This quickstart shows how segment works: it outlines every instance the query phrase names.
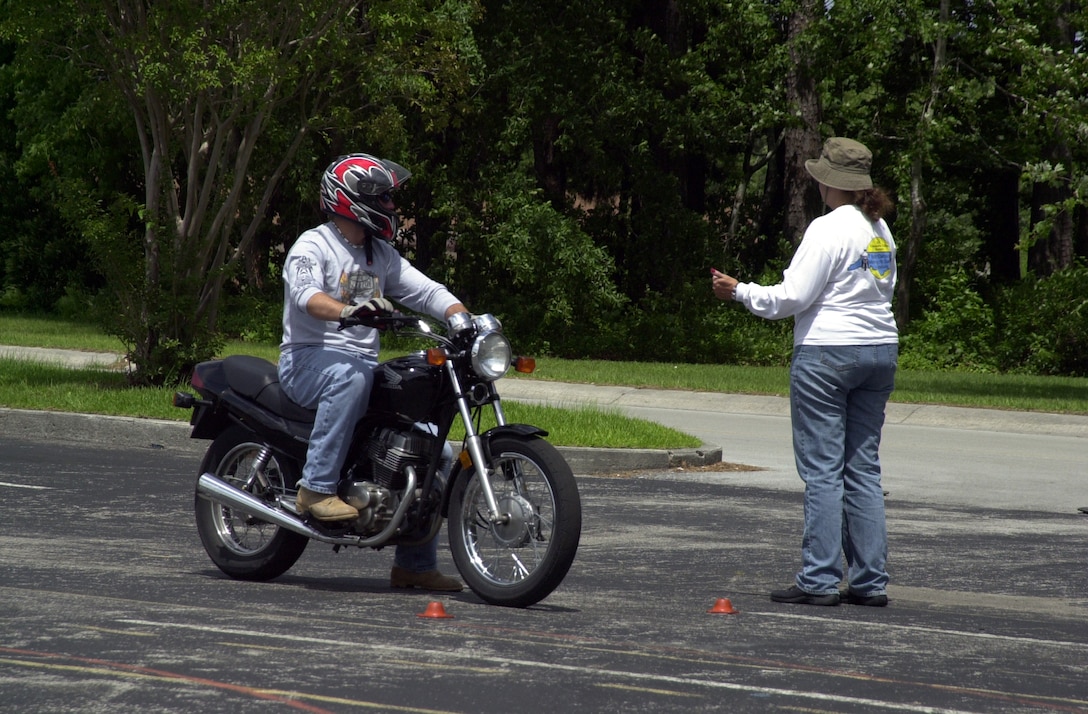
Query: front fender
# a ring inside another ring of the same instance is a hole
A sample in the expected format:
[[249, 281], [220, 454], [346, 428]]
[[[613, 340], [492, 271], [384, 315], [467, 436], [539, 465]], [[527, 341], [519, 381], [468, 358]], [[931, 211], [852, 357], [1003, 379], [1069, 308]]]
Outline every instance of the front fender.
[[[516, 423], [493, 427], [480, 436], [482, 449], [488, 462], [492, 459], [490, 446], [493, 439], [502, 436], [514, 436], [523, 438], [544, 437], [548, 435], [547, 431], [533, 425]], [[467, 468], [469, 461], [466, 452], [462, 451], [454, 461], [444, 496], [441, 510], [443, 518], [448, 518], [448, 510], [451, 495], [455, 488], [463, 488], [462, 480], [466, 480], [471, 477], [472, 469]]]
[[497, 436], [509, 434], [520, 436], [539, 436], [546, 437], [549, 432], [533, 425], [516, 423], [494, 427], [483, 434], [481, 436], [485, 444], [489, 444], [491, 439]]

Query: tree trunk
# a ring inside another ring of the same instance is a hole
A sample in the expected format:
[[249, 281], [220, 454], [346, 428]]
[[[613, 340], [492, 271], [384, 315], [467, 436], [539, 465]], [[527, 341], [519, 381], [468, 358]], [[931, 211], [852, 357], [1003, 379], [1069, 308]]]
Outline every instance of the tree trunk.
[[1074, 210], [1074, 248], [1076, 255], [1081, 256], [1088, 255], [1088, 210], [1085, 206], [1081, 205]]
[[559, 116], [549, 115], [539, 121], [533, 133], [534, 168], [538, 183], [548, 200], [560, 211], [564, 210], [567, 184], [564, 167], [556, 156], [556, 142], [560, 139]]
[[[1046, 147], [1045, 157], [1052, 165], [1065, 167], [1059, 184], [1036, 184], [1033, 191], [1032, 204], [1032, 226], [1044, 219], [1050, 223], [1046, 238], [1035, 241], [1029, 249], [1028, 258], [1029, 268], [1039, 276], [1046, 276], [1074, 265], [1074, 246], [1076, 229], [1073, 214], [1066, 205], [1073, 196], [1072, 186], [1073, 178], [1069, 173], [1071, 167], [1077, 165], [1061, 124], [1054, 121], [1051, 143]], [[1050, 23], [1045, 23], [1040, 29], [1045, 40], [1051, 45], [1073, 53], [1077, 51], [1076, 31], [1066, 14], [1072, 11], [1072, 4], [1063, 4]]]
[[821, 147], [819, 128], [821, 110], [811, 67], [811, 60], [801, 48], [800, 40], [814, 21], [824, 4], [818, 0], [803, 0], [788, 19], [787, 38], [792, 69], [786, 77], [787, 102], [796, 110], [800, 125], [788, 127], [784, 134], [783, 149], [785, 158], [786, 232], [794, 246], [799, 243], [807, 226], [820, 212], [820, 200], [818, 190], [804, 166], [806, 160], [817, 157]]
[[[1038, 183], [1034, 186], [1032, 198], [1031, 221], [1033, 226], [1043, 221], [1049, 221], [1049, 226], [1046, 235], [1033, 243], [1028, 252], [1028, 266], [1035, 275], [1043, 277], [1072, 266], [1074, 261], [1073, 246], [1074, 227], [1071, 213], [1060, 206], [1071, 196], [1068, 187]], [[1063, 153], [1068, 153], [1067, 148]]]
[[[921, 146], [916, 146], [912, 159], [910, 186], [910, 227], [907, 239], [898, 246], [898, 257], [895, 314], [896, 323], [900, 330], [904, 329], [910, 318], [910, 288], [927, 221], [926, 206], [923, 194], [923, 151]], [[920, 127], [920, 133], [925, 135], [922, 126], [926, 123], [924, 119]], [[930, 107], [928, 103], [924, 115], [929, 115]]]
[[[723, 265], [729, 264], [735, 258], [733, 242], [739, 231], [744, 205], [747, 195], [747, 187], [755, 173], [767, 167], [768, 175], [778, 176], [774, 159], [780, 147], [773, 132], [768, 132], [763, 136], [750, 136], [746, 146], [742, 161], [742, 176], [738, 183], [730, 213], [729, 227], [722, 241]], [[762, 144], [764, 138], [768, 142], [763, 149], [760, 156], [753, 161], [753, 154]]]
[[782, 132], [767, 128], [765, 137], [769, 155], [763, 192], [760, 202], [758, 223], [755, 232], [760, 243], [749, 248], [747, 252], [750, 264], [759, 265], [766, 263], [772, 256], [776, 249], [775, 241], [766, 237], [780, 235], [784, 229], [785, 202], [784, 193], [784, 179], [785, 155], [781, 147], [784, 137]]
[[[929, 95], [926, 99], [911, 149], [912, 163], [910, 185], [910, 228], [906, 242], [898, 244], [898, 256], [896, 298], [894, 312], [897, 325], [902, 332], [905, 328], [910, 318], [910, 305], [912, 281], [927, 222], [926, 205], [924, 195], [924, 165], [929, 153], [929, 128], [933, 120], [935, 104], [941, 89], [941, 77], [946, 63], [947, 41], [942, 29], [939, 31], [934, 44], [934, 55], [930, 80]], [[946, 27], [949, 16], [949, 0], [941, 0], [939, 28]]]
[[985, 242], [984, 249], [993, 282], [1006, 284], [1013, 283], [1021, 278], [1019, 242], [1020, 238], [1020, 222], [1019, 169], [997, 170], [988, 177], [987, 184], [979, 187], [985, 189], [988, 207], [979, 214], [983, 222], [981, 233]]

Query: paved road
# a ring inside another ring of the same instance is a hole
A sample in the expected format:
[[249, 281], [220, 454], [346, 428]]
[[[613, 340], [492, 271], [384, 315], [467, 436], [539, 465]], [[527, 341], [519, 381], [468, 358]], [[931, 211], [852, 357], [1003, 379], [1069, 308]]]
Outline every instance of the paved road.
[[[800, 485], [793, 471], [785, 400], [561, 385], [510, 379], [501, 386], [507, 398], [562, 404], [589, 400], [681, 428], [722, 449], [722, 459], [760, 469], [740, 472], [644, 469], [618, 477], [578, 475], [586, 513], [582, 545], [570, 575], [558, 592], [528, 611], [488, 607], [469, 592], [441, 599], [453, 620], [419, 618], [432, 596], [393, 594], [386, 588], [388, 553], [339, 553], [313, 545], [290, 573], [271, 584], [240, 583], [223, 578], [204, 556], [191, 523], [191, 492], [201, 448], [178, 423], [0, 410], [0, 640], [0, 712], [202, 711], [212, 707], [242, 712], [275, 710], [500, 712], [542, 702], [548, 711], [907, 712], [1088, 712], [1088, 524], [1084, 458], [1088, 420], [1076, 417], [891, 405], [884, 448], [893, 583], [889, 608], [808, 608], [770, 603], [765, 593], [786, 583], [796, 565], [800, 523]], [[707, 613], [718, 598], [728, 598], [739, 614]]]
[[[799, 491], [734, 485], [725, 473], [706, 480], [663, 471], [619, 478], [578, 476], [586, 515], [582, 543], [570, 575], [552, 597], [525, 611], [490, 607], [468, 592], [449, 596], [393, 593], [387, 587], [389, 552], [340, 552], [313, 544], [288, 574], [268, 584], [227, 580], [207, 560], [194, 531], [191, 508], [199, 444], [171, 445], [122, 421], [100, 420], [98, 441], [68, 439], [79, 430], [12, 437], [10, 413], [0, 425], [0, 702], [0, 711], [24, 714], [146, 712], [508, 712], [512, 710], [610, 712], [797, 712], [851, 714], [879, 712], [1088, 712], [1088, 601], [1085, 596], [1088, 520], [1078, 515], [889, 501], [893, 584], [889, 608], [814, 608], [770, 603], [766, 591], [784, 584], [796, 566], [800, 521]], [[420, 618], [431, 602], [439, 602], [452, 619]], [[735, 614], [708, 613], [720, 598], [727, 598]], [[453, 570], [444, 548], [440, 567]]]
[[[1088, 504], [1088, 416], [1068, 415], [891, 403], [888, 407], [882, 449], [885, 487], [891, 498], [931, 504], [1037, 510], [1066, 514]], [[733, 484], [794, 491], [801, 485], [793, 465], [788, 400], [781, 398], [579, 385], [575, 386], [511, 378], [502, 384], [505, 398], [552, 404], [592, 403], [674, 427], [721, 448], [721, 460], [754, 466], [761, 470], [704, 476]]]

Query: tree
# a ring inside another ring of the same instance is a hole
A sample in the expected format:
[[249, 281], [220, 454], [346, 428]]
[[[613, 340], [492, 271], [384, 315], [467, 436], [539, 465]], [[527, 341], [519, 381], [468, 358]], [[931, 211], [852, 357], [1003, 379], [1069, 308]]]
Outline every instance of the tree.
[[945, 35], [945, 28], [949, 20], [949, 0], [940, 0], [938, 15], [932, 40], [932, 60], [929, 81], [924, 91], [916, 127], [910, 138], [910, 166], [909, 195], [910, 217], [907, 240], [899, 242], [898, 281], [896, 286], [895, 317], [900, 330], [904, 329], [909, 320], [911, 288], [920, 249], [926, 229], [927, 217], [925, 198], [925, 171], [930, 158], [931, 135], [934, 116], [942, 89], [946, 62], [947, 39]]
[[[6, 24], [8, 36], [18, 35], [25, 61], [58, 61], [82, 67], [90, 77], [107, 80], [119, 93], [131, 114], [139, 144], [144, 193], [137, 201], [142, 254], [126, 255], [122, 240], [106, 251], [117, 320], [109, 326], [127, 343], [140, 380], [158, 383], [182, 377], [214, 348], [221, 293], [249, 252], [268, 215], [269, 203], [287, 171], [315, 132], [350, 131], [373, 122], [399, 123], [396, 107], [433, 96], [450, 62], [439, 54], [457, 23], [422, 22], [436, 3], [393, 0], [363, 7], [347, 0], [308, 0], [304, 2], [252, 3], [241, 0], [166, 0], [154, 3], [132, 0], [103, 4], [86, 0], [64, 0], [44, 6], [34, 1], [9, 3], [14, 12]], [[133, 256], [140, 271], [131, 271]]]
[[[84, 246], [110, 278], [101, 299], [113, 296], [113, 328], [125, 335], [145, 377], [179, 373], [210, 345], [226, 311], [262, 283], [275, 286], [280, 254], [316, 219], [314, 178], [335, 154], [362, 149], [399, 159], [416, 174], [399, 201], [408, 226], [397, 247], [480, 309], [500, 309], [515, 336], [563, 355], [677, 359], [779, 359], [790, 349], [783, 330], [736, 318], [711, 300], [705, 283], [708, 264], [757, 280], [777, 277], [810, 220], [822, 210], [803, 164], [830, 134], [856, 137], [874, 151], [874, 180], [898, 198], [892, 222], [902, 261], [895, 315], [908, 338], [912, 320], [955, 328], [961, 322], [940, 319], [941, 299], [965, 285], [983, 309], [1007, 309], [999, 293], [1026, 274], [1059, 275], [1088, 254], [1088, 54], [1084, 50], [1088, 6], [1063, 0], [855, 0], [722, 3], [718, 0], [382, 0], [364, 5], [323, 0], [259, 6], [237, 0], [94, 3], [89, 0], [6, 0], [0, 23], [10, 60], [0, 79], [9, 124], [0, 124], [0, 181], [19, 197], [0, 204], [18, 236], [4, 235], [5, 289], [55, 303], [60, 292], [46, 270], [29, 268], [38, 246]], [[90, 285], [79, 265], [64, 265], [70, 281]]]
[[1024, 244], [1028, 246], [1028, 264], [1037, 275], [1045, 276], [1074, 266], [1076, 233], [1075, 218], [1078, 210], [1088, 206], [1088, 172], [1083, 168], [1088, 157], [1084, 149], [1084, 117], [1088, 104], [1088, 60], [1084, 53], [1084, 33], [1087, 14], [1081, 3], [1051, 0], [1036, 3], [1016, 2], [1002, 8], [1008, 36], [998, 47], [1012, 60], [1014, 71], [1004, 78], [1008, 90], [1025, 104], [1025, 126], [1037, 138], [1036, 161], [1025, 161], [1024, 172], [1031, 185], [1031, 232]]
[[824, 3], [819, 0], [797, 0], [786, 18], [787, 38], [792, 66], [786, 77], [787, 100], [796, 118], [785, 130], [782, 147], [785, 165], [785, 192], [787, 197], [786, 222], [786, 233], [792, 244], [798, 244], [807, 226], [815, 216], [819, 215], [820, 203], [819, 195], [805, 167], [805, 161], [819, 155], [822, 143], [819, 128], [822, 117], [816, 86], [815, 45], [811, 30]]

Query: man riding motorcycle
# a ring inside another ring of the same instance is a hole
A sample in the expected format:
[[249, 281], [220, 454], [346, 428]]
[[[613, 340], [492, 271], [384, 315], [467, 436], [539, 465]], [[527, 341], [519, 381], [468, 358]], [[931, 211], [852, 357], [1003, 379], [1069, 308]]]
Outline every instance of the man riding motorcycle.
[[[407, 169], [391, 161], [358, 152], [335, 159], [323, 173], [320, 191], [321, 207], [330, 221], [302, 233], [287, 254], [283, 271], [284, 289], [283, 334], [278, 372], [283, 389], [294, 402], [317, 411], [297, 496], [298, 511], [321, 521], [343, 521], [357, 519], [359, 511], [336, 496], [337, 486], [356, 424], [366, 411], [380, 348], [379, 330], [363, 326], [341, 329], [343, 320], [354, 315], [392, 312], [391, 298], [412, 310], [445, 320], [468, 309], [444, 286], [410, 265], [388, 241], [396, 235], [398, 219], [392, 193], [412, 176]], [[461, 582], [437, 571], [437, 537], [417, 546], [397, 545], [391, 576], [391, 587], [460, 592]], [[448, 444], [443, 453], [443, 472], [448, 473], [453, 456]]]

